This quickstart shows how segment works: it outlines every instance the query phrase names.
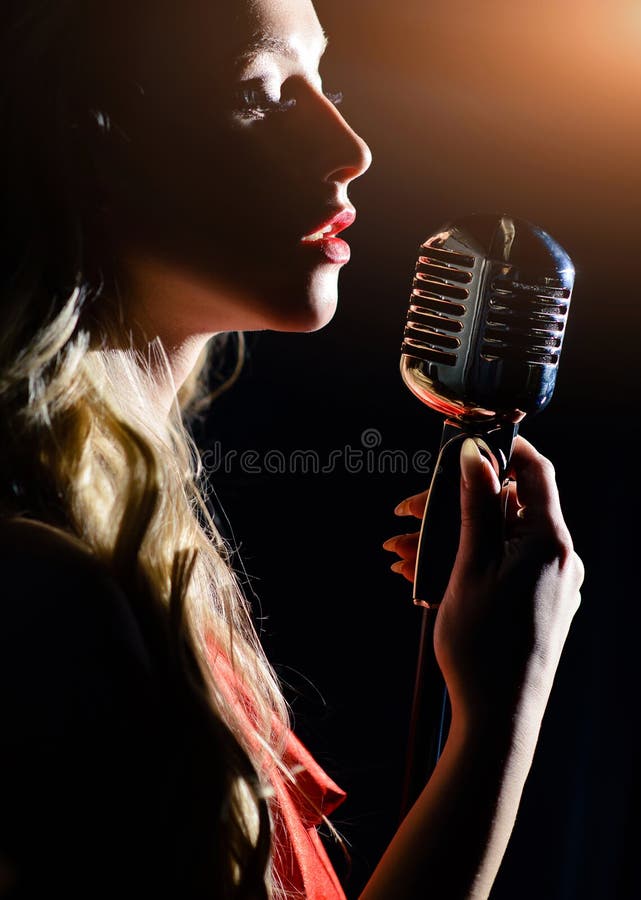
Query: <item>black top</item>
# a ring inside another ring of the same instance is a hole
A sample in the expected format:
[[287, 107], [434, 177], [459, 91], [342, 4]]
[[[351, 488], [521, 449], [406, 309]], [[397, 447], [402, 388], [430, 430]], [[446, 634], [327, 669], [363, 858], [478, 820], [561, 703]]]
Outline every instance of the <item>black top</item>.
[[123, 591], [94, 557], [61, 533], [36, 523], [0, 521], [0, 896], [9, 898], [80, 897], [189, 897], [185, 875], [199, 855], [188, 826], [195, 809], [208, 812], [191, 754], [195, 741], [167, 695], [153, 656]]

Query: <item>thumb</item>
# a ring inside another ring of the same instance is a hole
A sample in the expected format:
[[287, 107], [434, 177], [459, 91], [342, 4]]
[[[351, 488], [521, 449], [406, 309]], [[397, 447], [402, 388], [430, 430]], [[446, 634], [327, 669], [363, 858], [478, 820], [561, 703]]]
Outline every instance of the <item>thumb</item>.
[[476, 567], [483, 567], [499, 558], [502, 552], [503, 540], [503, 515], [501, 505], [501, 488], [498, 477], [490, 461], [481, 454], [479, 447], [475, 440], [468, 438], [463, 441], [460, 455], [461, 475], [461, 526], [459, 551], [462, 563]]

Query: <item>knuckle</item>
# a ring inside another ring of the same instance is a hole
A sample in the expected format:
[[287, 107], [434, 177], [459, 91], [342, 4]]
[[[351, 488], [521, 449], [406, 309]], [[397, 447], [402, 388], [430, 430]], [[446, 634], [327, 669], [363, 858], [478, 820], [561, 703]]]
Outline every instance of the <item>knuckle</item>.
[[540, 455], [538, 460], [541, 473], [544, 478], [552, 482], [556, 481], [556, 471], [554, 465], [547, 457]]
[[575, 554], [572, 540], [568, 531], [564, 528], [557, 536], [558, 555], [562, 565], [567, 568], [574, 563]]
[[576, 580], [578, 589], [583, 585], [585, 577], [585, 567], [583, 562], [581, 558], [575, 553], [573, 553], [573, 560]]
[[538, 551], [542, 559], [550, 563], [554, 562], [558, 565], [560, 569], [567, 570], [575, 554], [572, 541], [567, 529], [561, 528], [553, 528], [548, 533], [539, 535], [537, 542], [538, 547]]

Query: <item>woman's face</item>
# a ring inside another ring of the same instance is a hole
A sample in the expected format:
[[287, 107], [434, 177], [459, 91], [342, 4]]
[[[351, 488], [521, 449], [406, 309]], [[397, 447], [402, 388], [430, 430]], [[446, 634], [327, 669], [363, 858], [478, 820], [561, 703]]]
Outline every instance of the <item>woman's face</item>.
[[368, 147], [346, 124], [330, 95], [325, 94], [318, 69], [326, 40], [310, 0], [191, 0], [176, 13], [158, 4], [129, 41], [134, 64], [130, 85], [123, 90], [122, 121], [115, 117], [113, 141], [124, 132], [118, 152], [120, 178], [114, 178], [111, 216], [123, 282], [143, 303], [148, 316], [169, 315], [188, 331], [248, 330], [263, 329], [311, 331], [325, 325], [335, 313], [339, 270], [349, 257], [349, 245], [334, 235], [352, 223], [354, 211], [347, 194], [350, 183], [368, 168], [371, 158]]

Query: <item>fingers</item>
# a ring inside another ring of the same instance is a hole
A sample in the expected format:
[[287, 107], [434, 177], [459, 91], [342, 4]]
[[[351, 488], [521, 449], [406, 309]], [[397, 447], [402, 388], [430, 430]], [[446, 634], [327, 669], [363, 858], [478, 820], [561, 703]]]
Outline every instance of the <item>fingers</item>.
[[413, 583], [414, 579], [419, 533], [398, 535], [389, 539], [383, 544], [383, 548], [389, 552], [395, 553], [401, 558], [391, 565], [391, 570], [396, 573], [403, 575], [407, 580]]
[[[414, 580], [419, 533], [415, 533], [398, 535], [391, 538], [382, 545], [385, 550], [398, 554], [401, 558], [391, 565], [391, 571], [400, 574], [412, 584]], [[412, 516], [422, 519], [427, 501], [428, 490], [409, 497], [399, 503], [393, 512], [399, 516]]]
[[503, 517], [500, 498], [501, 490], [497, 475], [489, 461], [482, 456], [476, 443], [470, 439], [466, 439], [462, 445], [460, 457], [461, 471], [461, 525], [459, 555], [463, 564], [482, 565], [493, 562], [501, 557], [503, 538]]
[[536, 450], [534, 446], [522, 437], [518, 436], [515, 441], [510, 464], [510, 473], [517, 483], [518, 504], [527, 507], [528, 515], [542, 515], [562, 518], [559, 496], [555, 478], [555, 473], [551, 462]]
[[395, 515], [402, 516], [413, 516], [422, 519], [427, 500], [428, 490], [412, 496], [402, 501], [397, 506], [394, 511]]
[[516, 522], [512, 521], [517, 530], [524, 534], [544, 531], [564, 542], [572, 551], [572, 542], [563, 516], [553, 464], [541, 454], [524, 437], [518, 436], [515, 442], [511, 460], [510, 471], [516, 482], [516, 504], [511, 500], [512, 513], [519, 508]]
[[417, 533], [397, 535], [387, 540], [383, 545], [383, 549], [397, 554], [401, 557], [406, 559], [416, 557], [419, 535], [418, 531]]
[[505, 508], [506, 512], [506, 523], [508, 533], [512, 533], [512, 530], [522, 524], [523, 519], [527, 511], [523, 505], [519, 502], [516, 483], [514, 480], [509, 480], [507, 487], [507, 496]]
[[[461, 528], [459, 550], [462, 562], [478, 568], [491, 564], [502, 556], [504, 537], [538, 537], [557, 555], [567, 558], [573, 554], [572, 541], [563, 517], [553, 465], [525, 439], [519, 435], [515, 440], [510, 467], [511, 482], [508, 487], [506, 529], [504, 527], [500, 485], [492, 465], [481, 454], [475, 442], [469, 439], [463, 442], [461, 449]], [[383, 545], [385, 549], [398, 554], [401, 559], [393, 565], [394, 570], [413, 580], [419, 534], [406, 534], [391, 538]], [[394, 511], [396, 515], [423, 518], [428, 494], [428, 490], [401, 501]]]
[[[499, 482], [493, 467], [480, 453], [474, 440], [467, 440], [462, 443], [460, 456], [461, 474], [461, 518], [460, 549], [468, 562], [494, 559], [501, 551], [503, 537]], [[419, 535], [399, 535], [384, 543], [384, 549], [397, 553], [403, 562], [411, 563], [413, 578]], [[395, 510], [396, 515], [411, 515], [422, 519], [428, 496], [428, 490], [401, 501]], [[395, 564], [394, 571], [405, 573], [408, 567]]]
[[401, 574], [408, 582], [413, 583], [414, 582], [415, 566], [415, 561], [400, 560], [391, 565], [391, 570], [396, 573]]

